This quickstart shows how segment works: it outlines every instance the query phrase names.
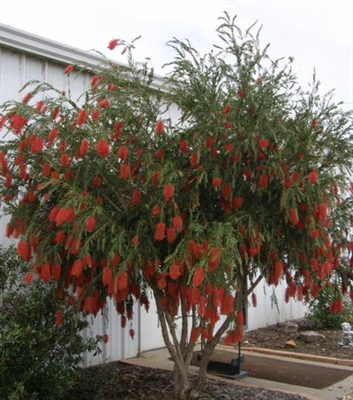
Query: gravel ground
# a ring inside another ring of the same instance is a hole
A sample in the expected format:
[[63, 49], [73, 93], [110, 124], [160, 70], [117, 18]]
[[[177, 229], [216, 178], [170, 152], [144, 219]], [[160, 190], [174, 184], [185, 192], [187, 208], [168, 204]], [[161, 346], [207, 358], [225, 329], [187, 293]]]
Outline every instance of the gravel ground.
[[[100, 367], [94, 367], [86, 370], [83, 378], [83, 382], [78, 386], [72, 394], [72, 399], [81, 400], [175, 400], [170, 382], [170, 373], [169, 371], [130, 365], [118, 362], [114, 362]], [[205, 390], [199, 400], [232, 400], [236, 399], [243, 400], [304, 400], [307, 398], [300, 396], [276, 391], [272, 391], [254, 387], [244, 386], [236, 382], [229, 383], [218, 380], [209, 379]]]

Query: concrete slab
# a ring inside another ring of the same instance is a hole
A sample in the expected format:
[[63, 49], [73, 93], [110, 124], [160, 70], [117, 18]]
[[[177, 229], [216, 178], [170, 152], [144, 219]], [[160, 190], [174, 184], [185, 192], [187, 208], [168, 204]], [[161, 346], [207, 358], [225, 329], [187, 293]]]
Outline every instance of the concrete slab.
[[[352, 369], [352, 375], [343, 381], [339, 382], [332, 386], [320, 390], [304, 387], [296, 386], [278, 382], [258, 379], [252, 377], [246, 376], [240, 379], [234, 380], [221, 377], [210, 374], [208, 375], [209, 379], [216, 379], [239, 385], [258, 387], [270, 390], [282, 391], [287, 393], [296, 394], [307, 397], [310, 400], [353, 400], [353, 366], [339, 365], [326, 360], [314, 361], [306, 359], [301, 361], [306, 364], [311, 363], [315, 369], [315, 365], [323, 365], [332, 368], [337, 368]], [[141, 353], [139, 357], [124, 360], [125, 363], [142, 366], [169, 370], [173, 370], [173, 363], [166, 348]], [[262, 354], [263, 357], [270, 357], [283, 358], [283, 355], [271, 354]], [[198, 367], [190, 366], [190, 373], [198, 373]], [[217, 346], [217, 350], [230, 350], [224, 346]], [[242, 349], [242, 355], [253, 354]], [[196, 351], [201, 349], [195, 348]]]

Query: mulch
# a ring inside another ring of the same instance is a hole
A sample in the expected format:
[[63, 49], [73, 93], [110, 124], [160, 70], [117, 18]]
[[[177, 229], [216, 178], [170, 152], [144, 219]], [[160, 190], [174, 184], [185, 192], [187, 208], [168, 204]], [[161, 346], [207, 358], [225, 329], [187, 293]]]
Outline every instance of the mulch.
[[[330, 386], [345, 379], [349, 376], [353, 374], [353, 370], [341, 368], [335, 368], [318, 364], [309, 364], [306, 362], [294, 361], [291, 359], [280, 359], [269, 356], [246, 354], [243, 362], [240, 367], [241, 372], [246, 372], [250, 377], [300, 386], [317, 389], [322, 389]], [[216, 350], [210, 359], [215, 363], [224, 363], [229, 365], [234, 358], [237, 358], [237, 352], [224, 350]], [[200, 352], [195, 352], [193, 358], [192, 365], [198, 365], [198, 357], [200, 357]]]

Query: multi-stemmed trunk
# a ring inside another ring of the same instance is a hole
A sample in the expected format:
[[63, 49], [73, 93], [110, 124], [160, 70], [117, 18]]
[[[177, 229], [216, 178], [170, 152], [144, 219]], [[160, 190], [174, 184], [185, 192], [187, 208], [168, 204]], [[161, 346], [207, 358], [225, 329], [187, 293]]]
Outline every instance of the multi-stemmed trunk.
[[[154, 295], [163, 338], [166, 346], [174, 363], [174, 368], [172, 374], [172, 382], [174, 386], [174, 394], [176, 399], [185, 400], [193, 400], [198, 399], [205, 386], [207, 379], [207, 367], [215, 348], [219, 342], [222, 336], [228, 329], [233, 319], [232, 314], [225, 317], [215, 332], [214, 330], [212, 339], [205, 342], [202, 349], [202, 356], [198, 363], [199, 371], [196, 379], [191, 383], [189, 373], [190, 365], [192, 361], [196, 343], [189, 339], [189, 318], [195, 318], [195, 313], [191, 313], [187, 312], [183, 299], [180, 300], [180, 304], [181, 316], [177, 319], [181, 319], [181, 328], [179, 332], [175, 316], [171, 315], [163, 306], [161, 302], [161, 295], [157, 288], [154, 288]], [[255, 288], [262, 278], [261, 274], [248, 288], [245, 282], [244, 276], [240, 275], [237, 280], [238, 284], [237, 291], [234, 302], [235, 309], [240, 309], [251, 291]]]
[[212, 340], [206, 342], [203, 347], [202, 356], [199, 365], [199, 370], [198, 375], [193, 384], [190, 380], [189, 371], [196, 343], [188, 341], [188, 316], [182, 305], [182, 320], [181, 335], [179, 339], [177, 336], [177, 331], [175, 327], [175, 320], [167, 313], [163, 309], [159, 301], [158, 294], [155, 293], [156, 302], [163, 338], [167, 348], [174, 363], [174, 368], [172, 374], [172, 382], [174, 386], [174, 394], [176, 399], [189, 400], [198, 399], [205, 386], [207, 378], [207, 365], [214, 350], [221, 337], [228, 328], [231, 321], [230, 317], [226, 318], [216, 332]]

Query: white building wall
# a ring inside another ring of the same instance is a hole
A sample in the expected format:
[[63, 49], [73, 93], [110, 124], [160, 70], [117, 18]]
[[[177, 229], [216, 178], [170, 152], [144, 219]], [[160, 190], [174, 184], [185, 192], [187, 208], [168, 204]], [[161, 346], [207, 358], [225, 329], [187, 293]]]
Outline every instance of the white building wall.
[[263, 327], [294, 319], [301, 318], [305, 315], [308, 309], [307, 305], [292, 298], [287, 304], [284, 299], [285, 299], [286, 284], [282, 280], [276, 287], [267, 285], [264, 279], [255, 289], [254, 292], [257, 298], [257, 306], [253, 307], [249, 298], [247, 313], [247, 330], [252, 330]]
[[[84, 62], [95, 64], [102, 60], [98, 56], [33, 35], [0, 24], [0, 105], [9, 100], [21, 100], [26, 93], [26, 89], [23, 93], [18, 92], [29, 80], [37, 80], [52, 84], [55, 88], [66, 91], [70, 90], [72, 99], [76, 99], [88, 88], [90, 81], [90, 74], [70, 75], [70, 79], [62, 72], [69, 63]], [[148, 313], [136, 304], [134, 312], [135, 317], [132, 326], [135, 332], [135, 338], [131, 339], [129, 335], [129, 326], [123, 331], [120, 326], [120, 318], [117, 314], [113, 303], [109, 302], [104, 316], [99, 315], [91, 320], [91, 327], [86, 334], [108, 334], [109, 340], [107, 344], [103, 346], [103, 352], [99, 355], [85, 354], [85, 364], [89, 365], [133, 357], [141, 352], [157, 348], [164, 347], [155, 307], [151, 298], [151, 307]], [[288, 304], [284, 302], [285, 286], [279, 285], [276, 289], [278, 308], [271, 302], [272, 289], [264, 284], [259, 284], [256, 290], [258, 301], [257, 309], [249, 305], [247, 318], [248, 324], [248, 330], [303, 316], [307, 308], [299, 303], [292, 301]], [[0, 243], [8, 246], [11, 242], [5, 237], [6, 219], [0, 218]], [[176, 118], [178, 114], [176, 108], [171, 108], [169, 117]], [[163, 79], [156, 79], [155, 86], [159, 86]]]

